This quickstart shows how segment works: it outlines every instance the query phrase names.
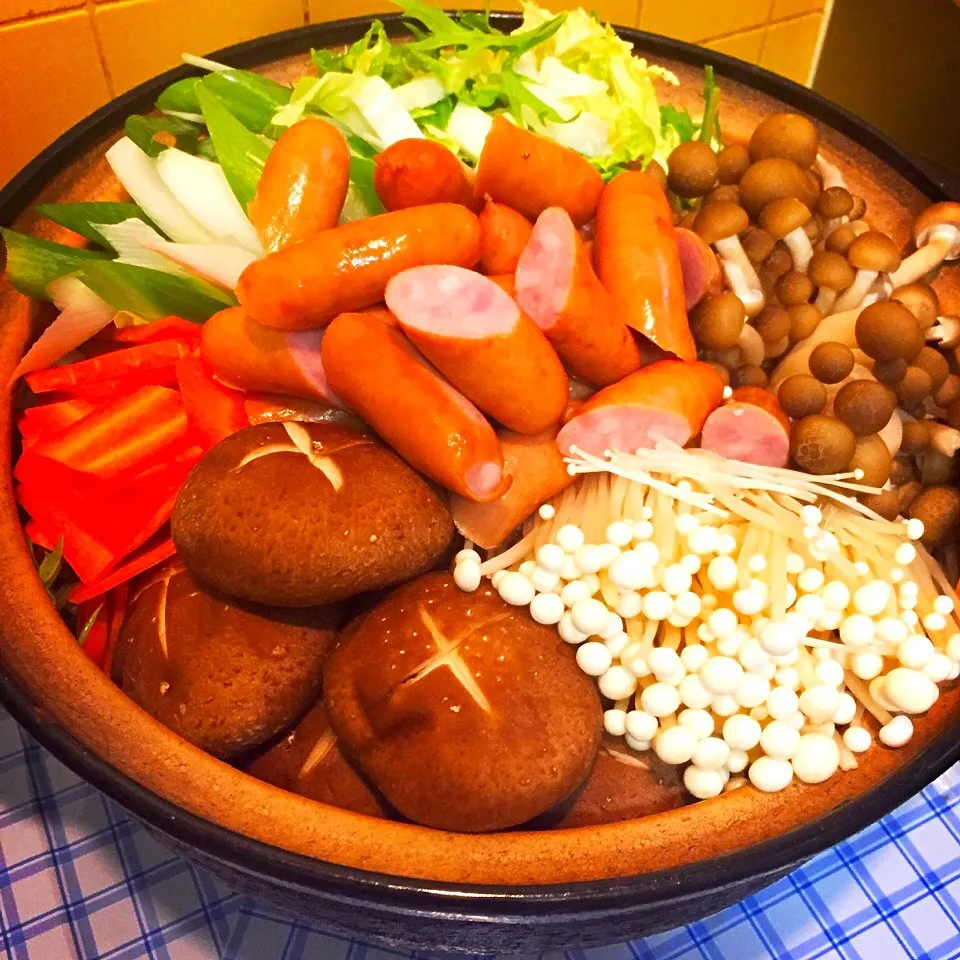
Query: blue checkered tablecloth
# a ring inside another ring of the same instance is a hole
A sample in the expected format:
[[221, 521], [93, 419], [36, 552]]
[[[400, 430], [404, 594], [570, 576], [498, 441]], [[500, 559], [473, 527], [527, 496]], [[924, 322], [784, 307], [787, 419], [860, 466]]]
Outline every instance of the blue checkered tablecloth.
[[[389, 957], [424, 958], [424, 954], [398, 953], [339, 938], [229, 890], [218, 881], [168, 852], [114, 805], [56, 761], [0, 709], [0, 946], [12, 960], [71, 960], [155, 958], [159, 960], [300, 960], [380, 960]], [[629, 944], [566, 954], [569, 960], [750, 960], [769, 958], [879, 960], [959, 958], [960, 950], [960, 766], [888, 817], [758, 895], [702, 922]]]

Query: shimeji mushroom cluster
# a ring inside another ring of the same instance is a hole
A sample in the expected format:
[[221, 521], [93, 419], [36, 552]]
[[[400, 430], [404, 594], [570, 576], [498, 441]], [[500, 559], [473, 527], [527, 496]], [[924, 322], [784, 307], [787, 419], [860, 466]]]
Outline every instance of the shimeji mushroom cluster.
[[528, 523], [518, 543], [484, 560], [469, 545], [456, 556], [455, 581], [469, 592], [487, 575], [506, 603], [527, 607], [536, 621], [556, 625], [562, 639], [577, 647], [576, 660], [611, 704], [604, 714], [605, 729], [638, 751], [653, 750], [664, 762], [686, 766], [683, 782], [694, 797], [709, 798], [749, 781], [763, 791], [780, 791], [795, 778], [807, 783], [823, 782], [840, 769], [851, 769], [872, 743], [871, 725], [886, 746], [903, 746], [913, 735], [911, 716], [927, 712], [940, 695], [937, 684], [960, 676], [960, 626], [957, 596], [933, 559], [915, 543], [924, 532], [920, 521], [886, 521], [849, 496], [863, 490], [855, 474], [822, 477], [735, 462], [704, 451], [660, 444], [657, 449], [597, 458], [575, 451], [568, 468], [583, 477]]

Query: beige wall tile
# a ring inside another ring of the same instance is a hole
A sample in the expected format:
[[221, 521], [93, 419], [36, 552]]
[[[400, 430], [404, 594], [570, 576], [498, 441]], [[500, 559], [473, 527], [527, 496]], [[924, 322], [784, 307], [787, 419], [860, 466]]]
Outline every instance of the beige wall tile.
[[108, 100], [109, 92], [97, 51], [89, 13], [78, 11], [0, 27], [0, 110], [2, 114], [3, 148], [0, 152], [0, 184], [5, 183], [34, 156], [68, 128]]
[[770, 7], [770, 0], [643, 0], [639, 20], [642, 29], [683, 40], [695, 42], [702, 39], [730, 34], [758, 26], [766, 22]]
[[78, 8], [84, 5], [85, 0], [0, 0], [0, 23], [16, 20], [35, 17], [53, 12]]
[[[320, 22], [361, 15], [393, 12], [398, 9], [386, 0], [309, 0], [310, 17], [312, 22]], [[586, 3], [582, 0], [545, 0], [542, 5], [557, 12], [582, 6], [598, 12], [602, 19], [621, 25], [634, 25], [637, 18], [638, 0], [596, 0], [592, 3]], [[434, 0], [435, 5], [448, 9], [475, 9], [484, 6], [480, 0]], [[497, 0], [490, 5], [497, 10], [520, 10], [519, 0]]]
[[761, 55], [766, 28], [761, 27], [725, 37], [705, 42], [704, 46], [722, 53], [754, 64], [758, 63]]
[[776, 20], [800, 15], [805, 13], [823, 10], [825, 6], [825, 0], [774, 0], [770, 18]]
[[202, 55], [231, 44], [301, 25], [305, 14], [300, 0], [128, 0], [97, 6], [95, 14], [97, 27], [102, 43], [106, 66], [118, 94], [155, 75], [178, 64], [182, 53], [187, 52]]
[[779, 23], [770, 24], [765, 46], [760, 61], [761, 66], [801, 83], [806, 82], [817, 43], [822, 16], [818, 13]]

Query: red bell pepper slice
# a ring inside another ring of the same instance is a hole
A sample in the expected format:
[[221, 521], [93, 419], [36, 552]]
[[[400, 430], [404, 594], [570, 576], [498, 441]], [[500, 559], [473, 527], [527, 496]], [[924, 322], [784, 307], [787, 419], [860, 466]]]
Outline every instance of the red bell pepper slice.
[[94, 403], [80, 397], [29, 407], [23, 412], [17, 424], [25, 447], [42, 438], [51, 436], [59, 433], [85, 417], [95, 409]]
[[106, 479], [135, 474], [158, 462], [169, 453], [183, 447], [188, 431], [188, 423], [179, 394], [168, 387], [147, 386], [130, 395], [98, 409], [57, 436], [37, 442], [31, 449], [39, 455], [53, 459], [68, 467]]
[[225, 387], [210, 376], [198, 358], [190, 357], [178, 361], [176, 372], [185, 411], [192, 431], [198, 442], [209, 449], [228, 436], [249, 425], [242, 392]]
[[202, 325], [174, 316], [170, 316], [145, 324], [138, 324], [121, 328], [111, 325], [105, 328], [96, 335], [96, 339], [110, 342], [128, 344], [139, 344], [155, 342], [168, 339], [180, 339], [190, 342], [200, 340]]
[[164, 463], [156, 465], [129, 479], [106, 480], [71, 468], [31, 450], [21, 455], [14, 472], [18, 482], [17, 499], [44, 535], [55, 542], [58, 534], [64, 537], [64, 558], [85, 584], [98, 580], [149, 539], [170, 517], [176, 497], [188, 473], [204, 452], [200, 446], [191, 446]]
[[95, 614], [95, 618], [83, 641], [83, 649], [87, 656], [97, 665], [101, 667], [106, 650], [109, 634], [109, 619], [107, 607], [107, 598], [103, 596], [98, 596], [79, 606], [76, 613], [78, 635]]
[[75, 363], [51, 367], [27, 374], [25, 380], [34, 393], [57, 391], [75, 393], [90, 385], [123, 378], [139, 378], [140, 383], [152, 383], [159, 372], [172, 372], [177, 361], [190, 354], [193, 348], [183, 340], [164, 340], [153, 343], [147, 343], [107, 352]]
[[49, 531], [42, 528], [40, 524], [33, 520], [28, 520], [24, 526], [24, 530], [30, 542], [48, 551], [54, 550], [56, 543], [56, 536], [53, 535], [53, 531]]
[[159, 564], [174, 555], [176, 551], [172, 539], [168, 535], [158, 542], [154, 539], [147, 543], [100, 580], [87, 584], [78, 584], [67, 595], [67, 601], [79, 604], [108, 591], [125, 585], [133, 578]]

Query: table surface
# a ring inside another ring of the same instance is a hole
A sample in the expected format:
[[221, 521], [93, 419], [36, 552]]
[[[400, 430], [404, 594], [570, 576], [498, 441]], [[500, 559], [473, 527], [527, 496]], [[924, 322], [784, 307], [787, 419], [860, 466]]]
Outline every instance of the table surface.
[[[423, 959], [434, 954], [395, 952], [343, 939], [231, 891], [214, 878], [170, 853], [108, 800], [61, 765], [0, 709], [0, 943], [11, 960], [71, 960], [156, 958], [160, 960], [301, 960], [385, 960], [390, 957]], [[891, 960], [906, 958], [952, 959], [960, 956], [960, 765], [887, 818], [826, 853], [758, 895], [704, 921], [629, 944], [551, 955], [551, 960], [760, 960], [764, 958]]]

